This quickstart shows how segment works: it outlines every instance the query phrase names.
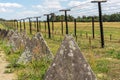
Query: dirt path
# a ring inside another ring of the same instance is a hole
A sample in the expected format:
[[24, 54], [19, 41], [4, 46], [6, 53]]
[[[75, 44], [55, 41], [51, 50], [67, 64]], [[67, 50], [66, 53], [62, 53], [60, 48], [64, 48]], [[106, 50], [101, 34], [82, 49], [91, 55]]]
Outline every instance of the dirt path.
[[6, 61], [4, 52], [1, 50], [1, 47], [0, 50], [0, 80], [15, 80], [15, 74], [13, 73], [3, 73], [6, 72], [4, 71], [8, 69], [5, 68], [9, 63]]

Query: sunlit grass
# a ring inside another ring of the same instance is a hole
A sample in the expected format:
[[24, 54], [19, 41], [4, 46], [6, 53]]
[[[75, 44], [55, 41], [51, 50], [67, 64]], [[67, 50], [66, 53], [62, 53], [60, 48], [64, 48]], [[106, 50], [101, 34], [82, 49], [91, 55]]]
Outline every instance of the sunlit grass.
[[[120, 78], [120, 42], [120, 26], [119, 28], [120, 23], [118, 22], [105, 22], [104, 25], [104, 30], [105, 44], [105, 48], [101, 48], [100, 37], [99, 23], [97, 22], [95, 22], [95, 39], [92, 38], [92, 26], [91, 22], [78, 22], [77, 25], [77, 42], [79, 46], [81, 51], [84, 55], [88, 61], [96, 75], [98, 79], [99, 80], [119, 80]], [[29, 64], [20, 70], [18, 71], [19, 79], [20, 80], [24, 79], [29, 80], [39, 80], [38, 77], [38, 76], [42, 78], [39, 79], [42, 80], [45, 72], [50, 64], [50, 62], [46, 63], [46, 62], [47, 61], [42, 60], [39, 62], [34, 62]], [[43, 35], [51, 51], [55, 56], [58, 49], [59, 48], [61, 43], [64, 38], [65, 32], [65, 23], [64, 26], [64, 33], [62, 37], [61, 33], [61, 24], [60, 22], [56, 22], [54, 23], [55, 25], [53, 34], [52, 35], [51, 33], [52, 37], [50, 40], [48, 37], [48, 33], [45, 33], [45, 29], [43, 21], [41, 24], [41, 32]], [[73, 35], [74, 35], [74, 24], [73, 22], [69, 22], [69, 33]], [[29, 32], [29, 25], [27, 21], [26, 26], [26, 30], [28, 35], [32, 37]], [[36, 28], [33, 23], [32, 25], [33, 33], [32, 32], [33, 36], [36, 32]], [[112, 35], [111, 37], [111, 41], [110, 39], [110, 35]], [[40, 69], [37, 71], [36, 73], [36, 69]], [[45, 66], [44, 63], [45, 63], [47, 64]], [[43, 69], [44, 70], [41, 70], [42, 67]], [[19, 28], [18, 31], [20, 30]], [[9, 47], [8, 50], [9, 52]], [[42, 72], [40, 71], [44, 71]], [[51, 31], [52, 33], [52, 30]], [[75, 39], [76, 41], [76, 38]]]

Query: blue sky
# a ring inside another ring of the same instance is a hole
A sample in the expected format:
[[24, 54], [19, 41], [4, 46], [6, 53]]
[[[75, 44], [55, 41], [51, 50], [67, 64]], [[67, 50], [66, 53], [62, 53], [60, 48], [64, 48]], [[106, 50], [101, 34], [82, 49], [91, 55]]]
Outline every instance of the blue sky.
[[[44, 14], [60, 10], [61, 9], [63, 9], [71, 7], [77, 5], [82, 5], [78, 7], [68, 14], [78, 15], [76, 14], [80, 15], [84, 14], [85, 16], [85, 14], [88, 15], [88, 12], [86, 11], [90, 11], [92, 8], [96, 10], [92, 10], [95, 11], [97, 14], [97, 5], [95, 4], [89, 3], [92, 1], [90, 0], [0, 0], [0, 18], [9, 19], [18, 19], [27, 17], [32, 16], [40, 16]], [[118, 1], [120, 3], [120, 2], [119, 0], [108, 0], [108, 2], [103, 5], [104, 7], [104, 5], [109, 3], [109, 5], [105, 8], [103, 9], [108, 10], [110, 10], [110, 8], [116, 8], [119, 6], [120, 6], [120, 5], [119, 3], [118, 5]], [[111, 5], [114, 5], [117, 4], [116, 6], [117, 7]], [[82, 11], [80, 11], [81, 9]], [[81, 14], [79, 13], [81, 12]], [[113, 3], [115, 4], [112, 4]], [[110, 6], [112, 7], [109, 7]]]

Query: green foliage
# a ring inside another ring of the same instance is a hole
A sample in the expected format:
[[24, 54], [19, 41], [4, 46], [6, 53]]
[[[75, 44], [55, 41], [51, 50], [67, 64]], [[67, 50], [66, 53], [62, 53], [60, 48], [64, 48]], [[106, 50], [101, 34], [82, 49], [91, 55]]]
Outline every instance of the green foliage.
[[113, 49], [112, 49], [107, 52], [107, 53], [111, 55], [114, 54], [115, 50]]
[[14, 53], [11, 51], [12, 47], [11, 46], [7, 46], [7, 42], [4, 40], [5, 41], [0, 40], [0, 48], [2, 48], [2, 49], [6, 55], [6, 60], [10, 62], [9, 63], [6, 67], [7, 69], [3, 72], [6, 73], [13, 73], [15, 71], [24, 67], [23, 65], [17, 64], [17, 61], [19, 57], [21, 52], [19, 51], [14, 52]]
[[33, 61], [27, 65], [26, 64], [25, 72], [20, 72], [18, 75], [18, 80], [43, 80], [45, 73], [49, 66], [51, 62], [51, 60], [50, 60], [46, 57], [45, 57], [41, 58], [41, 59], [37, 61]]
[[113, 57], [111, 58], [115, 57], [116, 52], [115, 49], [108, 49], [106, 56], [109, 57]]
[[0, 21], [5, 21], [5, 19], [1, 18], [0, 17]]
[[110, 49], [109, 51], [108, 49], [106, 56], [108, 57], [117, 58], [115, 59], [120, 59], [120, 51], [118, 51], [114, 49]]
[[[106, 22], [116, 22], [120, 21], [120, 13], [113, 13], [115, 14], [108, 15], [104, 14], [106, 15], [103, 15], [103, 21]], [[91, 22], [92, 21], [92, 17], [94, 17], [94, 21], [98, 21], [97, 22], [99, 21], [99, 17], [97, 16], [83, 16], [81, 17], [79, 16], [76, 18], [78, 22]], [[58, 22], [62, 20], [60, 19], [64, 20], [65, 16], [63, 15], [57, 15], [53, 14], [55, 15], [51, 16], [50, 21], [54, 20], [54, 21]], [[74, 17], [72, 15], [68, 15], [67, 18], [69, 22], [70, 20], [70, 22], [74, 20]]]
[[5, 45], [8, 43], [5, 41], [0, 40], [0, 46], [4, 51], [7, 55], [11, 54], [11, 48], [13, 47]]
[[13, 73], [14, 72], [13, 69], [8, 69], [3, 72], [5, 73]]
[[17, 64], [17, 60], [18, 60], [20, 53], [19, 55], [17, 51], [16, 55], [15, 53], [13, 54], [7, 55], [7, 60], [11, 63], [5, 67], [9, 69], [5, 71], [7, 72], [5, 73], [9, 72], [7, 73], [12, 73], [13, 72], [24, 68], [24, 65], [20, 64]]
[[96, 71], [99, 73], [107, 73], [109, 70], [109, 65], [108, 67], [109, 61], [105, 59], [99, 59], [101, 60], [97, 60], [96, 63], [97, 63], [96, 67]]
[[[65, 19], [65, 16], [63, 15], [55, 15], [55, 14], [51, 16], [50, 21], [54, 21], [53, 20], [56, 22], [58, 22]], [[67, 17], [68, 21], [73, 21], [74, 19], [75, 18], [71, 15], [68, 15]]]
[[11, 54], [11, 46], [4, 46], [4, 48], [3, 48], [5, 52], [7, 55]]
[[[96, 74], [102, 74], [102, 76], [103, 77], [98, 77], [98, 80], [111, 80], [119, 78], [119, 77], [114, 76], [114, 77], [111, 75], [120, 75], [119, 71], [120, 61], [119, 63], [120, 57], [120, 46], [118, 41], [120, 36], [119, 37], [120, 31], [119, 26], [119, 22], [117, 23], [111, 22], [111, 23], [106, 22], [104, 23], [105, 41], [105, 48], [103, 49], [100, 48], [101, 44], [100, 39], [99, 25], [98, 22], [95, 22], [95, 39], [92, 39], [91, 37], [91, 46], [89, 46], [89, 38], [86, 38], [86, 32], [88, 33], [88, 37], [90, 37], [92, 36], [91, 27], [91, 22], [83, 22], [86, 21], [91, 21], [91, 17], [89, 16], [85, 16], [77, 18], [77, 21], [84, 21], [82, 22], [77, 22], [77, 32], [78, 40], [77, 42], [83, 54], [87, 58], [89, 63]], [[4, 43], [0, 42], [0, 46], [3, 46], [4, 49], [8, 54], [9, 52], [13, 54], [11, 54], [7, 55], [8, 59], [9, 60], [11, 64], [7, 66], [7, 67], [11, 69], [11, 67], [13, 71], [17, 71], [18, 76], [18, 80], [43, 80], [43, 78], [47, 69], [50, 64], [50, 60], [44, 59], [39, 60], [41, 61], [32, 61], [31, 63], [24, 65], [26, 66], [16, 64], [16, 62], [18, 58], [20, 55], [21, 51], [17, 51], [16, 53], [13, 53], [10, 51], [10, 47], [7, 50], [6, 47]], [[41, 28], [41, 32], [43, 32], [43, 35], [50, 49], [55, 56], [56, 54], [56, 53], [62, 41], [64, 36], [61, 36], [61, 24], [60, 22], [56, 22], [53, 24], [55, 24], [54, 29], [54, 38], [52, 34], [52, 39], [48, 39], [48, 34], [47, 32], [45, 36], [44, 30], [45, 32], [44, 24], [45, 23], [41, 22], [42, 27]], [[69, 24], [69, 34], [73, 34], [74, 29], [74, 25], [73, 22], [68, 22]], [[103, 20], [106, 21], [110, 21], [110, 17], [111, 16], [105, 15]], [[29, 33], [29, 29], [28, 22], [26, 22], [27, 30], [28, 34]], [[33, 34], [36, 33], [36, 30], [33, 26]], [[110, 42], [109, 38], [110, 40], [109, 35], [112, 34], [112, 39]], [[98, 17], [97, 16], [93, 16], [95, 17], [95, 21], [98, 21]], [[57, 19], [57, 21], [61, 20], [60, 19], [60, 16], [58, 16]], [[111, 20], [115, 20], [112, 14]], [[64, 34], [65, 36], [65, 23], [64, 25]], [[34, 36], [29, 34], [30, 38], [31, 37]], [[63, 14], [62, 17], [63, 18], [64, 18]], [[104, 78], [103, 76], [104, 74], [105, 76]], [[112, 76], [109, 78], [107, 77]], [[113, 17], [114, 19], [112, 19]], [[82, 37], [81, 35], [82, 33]], [[117, 66], [114, 66], [115, 65]]]
[[116, 55], [116, 58], [119, 59], [120, 59], [120, 51], [118, 51]]

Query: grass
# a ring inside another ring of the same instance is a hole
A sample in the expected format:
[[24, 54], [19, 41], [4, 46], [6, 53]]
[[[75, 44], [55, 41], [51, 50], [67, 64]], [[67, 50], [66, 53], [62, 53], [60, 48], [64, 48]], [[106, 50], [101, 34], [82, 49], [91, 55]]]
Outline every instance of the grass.
[[[82, 52], [87, 59], [92, 68], [96, 75], [98, 79], [99, 80], [118, 80], [120, 77], [120, 70], [119, 65], [120, 67], [120, 61], [119, 57], [120, 53], [120, 34], [120, 30], [119, 25], [120, 23], [116, 22], [105, 22], [104, 25], [105, 42], [105, 47], [103, 50], [101, 47], [100, 40], [99, 23], [95, 23], [95, 39], [92, 39], [92, 32], [91, 23], [77, 23], [77, 42]], [[47, 42], [50, 47], [50, 48], [54, 54], [56, 53], [59, 46], [57, 47], [55, 46], [60, 45], [61, 41], [59, 37], [59, 35], [54, 35], [54, 39], [53, 37], [50, 41], [48, 38], [45, 38]], [[55, 23], [55, 32], [57, 32], [57, 34], [60, 34], [60, 23]], [[74, 27], [73, 23], [69, 23], [69, 32], [73, 34], [74, 30], [73, 25]], [[110, 40], [110, 35], [112, 35], [112, 40]], [[89, 36], [91, 39], [91, 43], [90, 45]], [[88, 35], [88, 37], [86, 37], [86, 32]], [[64, 28], [64, 32], [65, 34], [65, 30]], [[42, 34], [45, 35], [45, 33]], [[113, 72], [112, 73], [112, 74], [109, 73]], [[112, 67], [114, 66], [115, 68]], [[82, 37], [81, 35], [82, 33]], [[44, 32], [44, 29], [43, 30]], [[63, 40], [63, 37], [62, 38]], [[114, 70], [116, 71], [113, 71]]]
[[[98, 80], [110, 80], [114, 79], [117, 80], [119, 78], [120, 72], [119, 72], [120, 70], [119, 65], [120, 67], [119, 51], [120, 51], [119, 46], [120, 48], [119, 43], [110, 42], [108, 42], [106, 43], [106, 47], [104, 49], [100, 48], [100, 42], [95, 40], [92, 40], [91, 46], [90, 47], [89, 40], [87, 38], [83, 38], [77, 37], [79, 38], [77, 42], [82, 52], [87, 59], [93, 70], [97, 76]], [[57, 51], [57, 49], [60, 47], [56, 45], [60, 45], [61, 41], [57, 40], [54, 39], [54, 38], [50, 40], [46, 38], [45, 38], [48, 43], [48, 44], [50, 47], [50, 48], [55, 55]], [[114, 65], [116, 65], [116, 64], [118, 65], [114, 67], [117, 67], [113, 70], [117, 71], [118, 69], [118, 73], [114, 72], [115, 71], [111, 72], [114, 74], [109, 74], [112, 70]], [[115, 73], [116, 75], [116, 77], [114, 77]], [[60, 38], [55, 38], [58, 39]], [[110, 61], [113, 60], [112, 62]], [[114, 43], [113, 45], [112, 43], [113, 43]], [[112, 45], [111, 47], [111, 43]], [[117, 63], [116, 61], [117, 59]], [[109, 76], [111, 77], [108, 77]]]
[[[88, 62], [92, 68], [98, 79], [99, 80], [119, 80], [120, 78], [120, 41], [120, 29], [119, 27], [120, 23], [118, 22], [105, 22], [104, 25], [104, 30], [105, 44], [105, 48], [101, 48], [100, 37], [99, 27], [99, 23], [97, 21], [95, 24], [95, 39], [92, 39], [92, 32], [91, 23], [89, 22], [81, 22], [77, 23], [77, 42], [81, 50], [81, 51], [84, 55], [88, 61]], [[48, 68], [51, 62], [52, 61], [45, 59], [47, 58], [44, 58], [39, 61], [34, 61], [31, 63], [24, 65], [26, 66], [21, 65], [15, 69], [18, 75], [18, 80], [42, 80], [46, 71]], [[50, 48], [50, 49], [55, 56], [60, 45], [62, 40], [63, 40], [64, 36], [62, 36], [61, 33], [61, 29], [60, 22], [55, 22], [54, 33], [54, 35], [52, 34], [52, 39], [49, 39], [47, 33], [45, 33], [44, 27], [44, 23], [42, 23], [41, 31]], [[14, 63], [16, 59], [19, 55], [20, 54], [18, 50], [18, 53], [13, 55], [12, 54], [8, 54], [10, 51], [9, 47], [6, 52], [9, 58], [11, 59], [13, 60], [9, 60], [12, 64], [16, 64]], [[73, 35], [74, 35], [74, 23], [70, 22], [69, 25], [69, 33]], [[27, 31], [28, 35], [33, 36], [29, 34], [29, 27], [28, 23], [26, 23]], [[35, 34], [36, 33], [36, 29], [33, 25], [32, 27], [34, 30], [33, 29], [33, 34]], [[65, 36], [65, 24], [64, 26], [64, 34]], [[110, 34], [112, 38], [110, 41]], [[88, 34], [86, 37], [86, 33]], [[13, 58], [13, 56], [15, 60], [12, 59]], [[50, 31], [52, 32], [52, 30]]]
[[11, 63], [7, 66], [5, 67], [10, 69], [8, 70], [6, 70], [5, 73], [9, 72], [14, 71], [15, 68], [19, 67], [18, 63], [17, 65], [16, 63], [20, 55], [21, 51], [17, 51], [13, 53], [11, 49], [11, 48], [12, 47], [7, 45], [7, 41], [6, 40], [2, 41], [4, 40], [0, 40], [0, 46], [2, 49], [6, 54], [6, 60], [10, 62]]
[[[51, 61], [46, 58], [45, 56], [44, 58], [40, 58], [42, 59], [38, 61], [33, 61], [25, 66], [25, 68], [19, 71], [18, 72], [18, 80], [42, 80], [44, 77], [45, 73], [47, 70], [51, 62]], [[23, 72], [24, 72], [24, 73], [23, 74]]]
[[0, 25], [0, 28], [3, 29], [4, 29], [4, 27], [1, 23]]

